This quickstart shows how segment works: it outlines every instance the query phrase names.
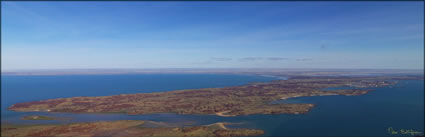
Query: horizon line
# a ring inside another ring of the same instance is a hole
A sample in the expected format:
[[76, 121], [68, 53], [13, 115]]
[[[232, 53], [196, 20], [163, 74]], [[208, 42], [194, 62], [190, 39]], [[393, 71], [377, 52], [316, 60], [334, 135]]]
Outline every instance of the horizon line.
[[179, 68], [177, 67], [175, 68], [47, 68], [27, 69], [6, 69], [8, 70], [1, 69], [1, 73], [6, 72], [25, 71], [39, 71], [58, 70], [156, 70], [185, 69], [197, 69], [202, 70], [215, 69], [219, 70], [220, 69], [278, 69], [287, 70], [294, 69], [313, 70], [420, 70], [424, 71], [425, 70], [424, 68], [420, 69], [404, 68], [294, 68], [278, 68], [280, 67], [272, 68], [259, 68], [261, 67], [255, 68], [256, 67], [244, 68], [233, 67], [225, 68], [212, 68], [214, 67], [206, 68], [201, 68], [203, 67], [195, 68], [183, 67]]
[[85, 69], [79, 68], [74, 69], [48, 69], [26, 70], [4, 71], [1, 72], [1, 75], [18, 76], [23, 76], [64, 75], [102, 75], [143, 74], [248, 74], [267, 75], [271, 74], [276, 75], [296, 73], [303, 72], [309, 73], [322, 72], [329, 72], [334, 73], [330, 75], [344, 75], [345, 73], [350, 74], [358, 75], [371, 74], [406, 74], [423, 75], [425, 70], [415, 69], [364, 69], [342, 68], [332, 68], [334, 69], [326, 68], [126, 68], [128, 69], [120, 68], [89, 68]]

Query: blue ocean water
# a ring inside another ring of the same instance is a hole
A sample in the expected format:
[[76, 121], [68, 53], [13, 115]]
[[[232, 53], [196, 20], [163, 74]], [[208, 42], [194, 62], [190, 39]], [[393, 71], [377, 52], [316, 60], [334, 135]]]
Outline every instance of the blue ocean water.
[[[14, 103], [62, 97], [85, 96], [96, 96], [137, 93], [159, 92], [173, 90], [218, 87], [235, 86], [255, 82], [276, 80], [278, 78], [245, 75], [186, 74], [145, 74], [141, 75], [89, 75], [67, 76], [2, 76], [2, 122], [30, 124], [37, 123], [58, 123], [125, 119], [162, 121], [184, 126], [208, 124], [219, 122], [230, 122], [239, 123], [228, 127], [258, 128], [265, 131], [264, 136], [342, 136], [346, 135], [363, 136], [397, 136], [388, 133], [387, 129], [391, 127], [395, 129], [411, 129], [424, 133], [424, 81], [412, 80], [402, 80], [397, 87], [391, 87], [376, 88], [373, 92], [360, 96], [325, 96], [292, 98], [279, 102], [313, 103], [318, 105], [307, 114], [291, 115], [287, 114], [275, 115], [254, 115], [231, 117], [221, 117], [213, 115], [182, 115], [165, 113], [161, 114], [139, 115], [111, 114], [85, 114], [30, 112], [16, 112], [8, 111], [7, 107]], [[36, 114], [72, 118], [68, 121], [32, 121], [18, 120], [22, 116]]]
[[[273, 116], [269, 122], [258, 120], [257, 125], [265, 125], [270, 126], [269, 135], [307, 136], [344, 136], [348, 135], [353, 136], [395, 136], [403, 134], [391, 135], [386, 130], [391, 127], [397, 130], [403, 129], [407, 130], [412, 129], [424, 133], [424, 81], [414, 80], [402, 80], [396, 88], [385, 87], [381, 88], [372, 88], [376, 90], [367, 94], [359, 96], [322, 96], [304, 97], [290, 98], [279, 103], [312, 103], [317, 105], [309, 113], [301, 115], [281, 115]], [[268, 117], [263, 115], [262, 117]]]

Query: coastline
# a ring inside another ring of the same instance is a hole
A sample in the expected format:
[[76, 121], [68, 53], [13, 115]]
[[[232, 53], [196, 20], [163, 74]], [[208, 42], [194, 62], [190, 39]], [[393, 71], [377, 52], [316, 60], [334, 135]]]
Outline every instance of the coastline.
[[237, 115], [227, 115], [223, 113], [227, 113], [231, 111], [222, 111], [224, 112], [220, 112], [214, 113], [218, 116], [227, 117], [233, 117]]

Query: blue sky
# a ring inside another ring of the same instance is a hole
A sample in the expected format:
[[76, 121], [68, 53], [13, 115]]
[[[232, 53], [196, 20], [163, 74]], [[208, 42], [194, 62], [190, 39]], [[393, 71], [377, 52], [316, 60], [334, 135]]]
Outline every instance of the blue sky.
[[365, 68], [388, 69], [424, 69], [424, 2], [102, 2], [98, 2], [2, 2], [2, 44], [2, 70], [32, 69], [108, 68]]

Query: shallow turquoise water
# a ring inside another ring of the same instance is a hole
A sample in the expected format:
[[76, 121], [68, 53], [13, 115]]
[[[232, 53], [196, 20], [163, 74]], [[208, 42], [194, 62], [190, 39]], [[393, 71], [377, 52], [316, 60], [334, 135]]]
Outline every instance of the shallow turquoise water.
[[[411, 129], [422, 132], [424, 127], [424, 81], [411, 80], [401, 81], [397, 87], [393, 88], [386, 87], [378, 88], [374, 91], [362, 96], [333, 96], [301, 97], [289, 99], [287, 101], [301, 103], [313, 103], [318, 105], [308, 113], [297, 115], [255, 115], [231, 117], [221, 117], [213, 115], [193, 115], [159, 114], [129, 116], [124, 114], [76, 114], [66, 113], [22, 112], [14, 112], [4, 109], [12, 104], [20, 102], [62, 97], [111, 95], [127, 93], [157, 92], [181, 89], [186, 89], [233, 86], [241, 85], [253, 82], [277, 80], [277, 78], [243, 75], [185, 74], [148, 74], [144, 75], [136, 75], [66, 76], [2, 76], [2, 122], [23, 123], [55, 123], [125, 119], [144, 120], [163, 121], [186, 126], [208, 124], [219, 122], [236, 122], [242, 124], [230, 125], [230, 127], [256, 128], [265, 130], [265, 136], [341, 136], [345, 135], [366, 136], [389, 136], [387, 128], [392, 127], [396, 129]], [[72, 117], [71, 121], [30, 121], [18, 120], [21, 116], [37, 114], [67, 117]]]

